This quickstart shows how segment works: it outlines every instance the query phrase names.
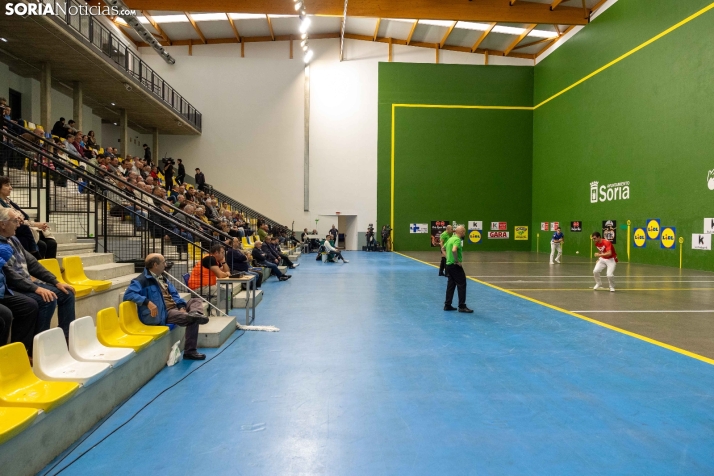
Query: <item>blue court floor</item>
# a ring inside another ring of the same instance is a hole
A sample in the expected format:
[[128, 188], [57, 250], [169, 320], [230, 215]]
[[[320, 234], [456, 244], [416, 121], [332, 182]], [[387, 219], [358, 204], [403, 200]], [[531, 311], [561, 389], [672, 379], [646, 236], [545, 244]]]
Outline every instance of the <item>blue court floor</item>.
[[[714, 474], [714, 366], [475, 283], [468, 282], [468, 303], [476, 312], [470, 315], [442, 311], [446, 282], [432, 267], [392, 253], [345, 253], [350, 264], [323, 264], [306, 255], [288, 283], [271, 280], [264, 285], [266, 296], [258, 308], [256, 325], [278, 325], [280, 333], [252, 332], [234, 335], [222, 349], [207, 350], [209, 357], [222, 353], [142, 410], [134, 419], [64, 470], [62, 475], [457, 475]], [[163, 390], [202, 363], [185, 361], [160, 373], [49, 474], [56, 473], [138, 411]]]

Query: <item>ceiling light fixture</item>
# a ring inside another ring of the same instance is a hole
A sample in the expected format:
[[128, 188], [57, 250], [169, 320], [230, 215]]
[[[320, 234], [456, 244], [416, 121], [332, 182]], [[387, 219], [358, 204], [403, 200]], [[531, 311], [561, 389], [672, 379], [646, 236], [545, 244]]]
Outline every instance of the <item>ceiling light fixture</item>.
[[309, 17], [305, 17], [302, 21], [299, 30], [302, 33], [307, 33], [308, 30], [310, 25], [311, 21]]
[[0, 41], [4, 42], [8, 42], [8, 40], [6, 38], [2, 37], [0, 37]]
[[112, 106], [116, 106], [116, 105], [113, 101], [111, 104]]
[[313, 56], [313, 52], [312, 50], [308, 50], [304, 57], [304, 61], [306, 64], [309, 63]]
[[295, 4], [295, 9], [296, 11], [300, 10], [303, 5], [301, 1], [297, 1]]

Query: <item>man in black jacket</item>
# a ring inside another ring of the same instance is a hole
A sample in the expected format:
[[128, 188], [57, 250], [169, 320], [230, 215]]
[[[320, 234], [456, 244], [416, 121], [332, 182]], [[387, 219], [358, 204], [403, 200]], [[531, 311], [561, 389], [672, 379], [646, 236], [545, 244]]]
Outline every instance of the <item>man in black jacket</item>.
[[252, 256], [259, 266], [263, 267], [267, 267], [271, 269], [271, 274], [276, 276], [280, 281], [284, 281], [288, 280], [292, 276], [288, 275], [283, 275], [278, 268], [277, 263], [270, 261], [270, 257], [265, 254], [261, 249], [263, 247], [263, 243], [259, 241], [254, 242], [254, 247], [252, 251]]
[[[0, 303], [6, 306], [12, 311], [14, 316], [21, 316], [23, 311], [33, 306], [33, 301], [38, 311], [35, 334], [42, 332], [49, 329], [54, 311], [58, 307], [58, 322], [68, 340], [70, 324], [75, 318], [75, 305], [74, 288], [68, 284], [60, 283], [54, 275], [46, 269], [28, 252], [23, 248], [19, 241], [14, 235], [23, 217], [13, 209], [3, 208], [0, 212], [0, 244], [7, 244], [12, 248], [13, 254], [7, 261], [3, 269], [8, 290], [5, 297]], [[33, 282], [32, 278], [36, 278], [39, 282]]]
[[152, 155], [150, 147], [146, 144], [143, 144], [144, 151], [144, 159], [147, 164], [151, 165], [152, 163]]
[[185, 167], [182, 162], [181, 158], [177, 159], [178, 168], [177, 173], [175, 180], [178, 185], [183, 185], [185, 181], [185, 176], [186, 174]]
[[195, 168], [195, 179], [196, 185], [199, 191], [204, 191], [205, 187], [205, 177], [204, 175], [199, 168]]
[[272, 238], [268, 238], [269, 243], [268, 244], [273, 251], [273, 254], [279, 258], [277, 259], [282, 259], [283, 264], [288, 266], [290, 269], [294, 269], [298, 266], [292, 262], [287, 255], [281, 252], [279, 245], [279, 239], [274, 236]]
[[230, 243], [231, 247], [226, 250], [226, 263], [229, 267], [232, 273], [242, 272], [256, 276], [257, 282], [255, 287], [260, 288], [262, 284], [262, 273], [258, 272], [252, 271], [246, 253], [242, 248], [241, 239], [236, 237], [235, 237], [225, 243]]

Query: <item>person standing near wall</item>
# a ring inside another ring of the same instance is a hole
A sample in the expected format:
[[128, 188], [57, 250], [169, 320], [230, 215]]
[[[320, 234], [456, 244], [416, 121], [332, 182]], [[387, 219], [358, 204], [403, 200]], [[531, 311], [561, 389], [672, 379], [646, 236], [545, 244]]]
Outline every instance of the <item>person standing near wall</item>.
[[180, 186], [184, 185], [186, 172], [185, 167], [182, 162], [181, 158], [177, 159], [178, 167], [176, 179], [176, 183]]
[[446, 243], [453, 235], [453, 229], [452, 225], [447, 225], [446, 229], [440, 236], [440, 242], [441, 258], [439, 270], [439, 276], [446, 276], [445, 272], [446, 264], [446, 256], [445, 247]]
[[453, 235], [447, 241], [444, 246], [446, 255], [446, 273], [448, 280], [444, 310], [449, 311], [457, 310], [452, 305], [454, 290], [457, 289], [459, 302], [458, 307], [458, 312], [470, 313], [474, 312], [466, 306], [466, 276], [462, 266], [462, 250], [463, 246], [462, 241], [465, 235], [465, 227], [460, 225], [456, 229]]
[[204, 191], [205, 189], [205, 177], [204, 175], [199, 168], [195, 168], [195, 179], [196, 185], [199, 191]]
[[[551, 242], [551, 247], [550, 264], [559, 263], [562, 255], [562, 245], [564, 241], [564, 236], [562, 232], [560, 227], [557, 227], [556, 231], [553, 235]], [[557, 257], [553, 258], [557, 250]]]
[[598, 251], [594, 255], [598, 260], [593, 271], [596, 284], [593, 289], [595, 290], [599, 289], [602, 285], [600, 274], [602, 270], [607, 269], [607, 275], [609, 283], [609, 288], [611, 292], [615, 292], [614, 281], [614, 272], [618, 261], [615, 249], [611, 242], [602, 238], [600, 232], [594, 232], [591, 236]]

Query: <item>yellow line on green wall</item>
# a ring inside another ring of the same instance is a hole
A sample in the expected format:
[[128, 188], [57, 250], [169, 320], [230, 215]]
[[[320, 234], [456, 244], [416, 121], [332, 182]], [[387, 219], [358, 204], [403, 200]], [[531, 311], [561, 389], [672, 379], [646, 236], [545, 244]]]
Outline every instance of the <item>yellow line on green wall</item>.
[[391, 132], [391, 170], [390, 187], [391, 191], [390, 206], [390, 225], [392, 229], [392, 244], [396, 233], [394, 222], [394, 208], [395, 182], [394, 178], [395, 148], [395, 134], [396, 108], [424, 108], [457, 109], [502, 110], [526, 110], [533, 111], [562, 95], [623, 60], [676, 30], [711, 10], [714, 9], [714, 3], [712, 3], [664, 31], [596, 70], [535, 106], [494, 106], [472, 105], [446, 105], [424, 104], [404, 104], [392, 103], [392, 109]]

